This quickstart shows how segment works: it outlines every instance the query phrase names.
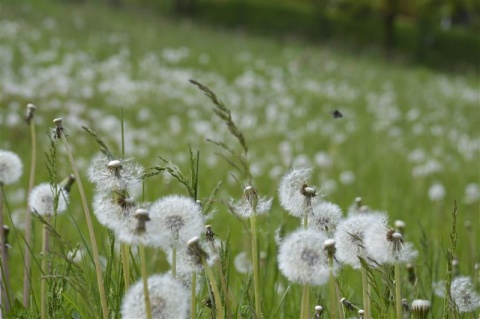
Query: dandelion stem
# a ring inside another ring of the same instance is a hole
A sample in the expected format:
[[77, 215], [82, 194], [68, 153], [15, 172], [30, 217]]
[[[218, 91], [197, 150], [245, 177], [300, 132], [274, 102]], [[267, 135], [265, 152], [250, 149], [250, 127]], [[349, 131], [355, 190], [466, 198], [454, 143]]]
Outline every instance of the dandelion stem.
[[145, 253], [145, 248], [143, 244], [139, 244], [139, 251], [141, 263], [141, 273], [143, 284], [144, 296], [147, 319], [152, 319], [152, 312], [149, 294], [148, 285], [147, 271]]
[[[30, 287], [31, 255], [32, 229], [31, 213], [29, 207], [27, 207], [25, 219], [25, 242], [24, 265], [24, 275], [23, 298], [23, 304], [25, 308], [28, 308], [29, 302], [30, 291]], [[28, 191], [29, 195], [34, 185], [36, 166], [36, 132], [35, 123], [32, 119], [29, 124], [30, 124], [31, 142], [31, 162], [29, 180]]]
[[130, 286], [130, 279], [129, 260], [129, 248], [126, 244], [122, 243], [121, 244], [121, 254], [123, 269], [124, 280], [125, 288], [125, 292]]
[[371, 319], [370, 306], [369, 285], [368, 280], [368, 276], [366, 268], [362, 265], [361, 268], [362, 285], [363, 295], [363, 310], [365, 311], [364, 315], [364, 319]]
[[395, 262], [394, 266], [394, 270], [395, 274], [394, 273], [395, 279], [395, 299], [396, 315], [397, 319], [401, 319], [403, 315], [402, 316], [401, 287], [401, 277], [400, 273], [401, 269], [400, 264], [399, 262]]
[[48, 318], [47, 311], [48, 304], [47, 285], [47, 279], [49, 274], [48, 263], [48, 259], [47, 257], [49, 249], [49, 241], [48, 226], [50, 222], [50, 218], [47, 216], [45, 219], [45, 224], [43, 224], [42, 241], [42, 259], [41, 266], [42, 270], [41, 287], [41, 319], [45, 319]]
[[[328, 261], [329, 263], [329, 288], [330, 308], [330, 317], [333, 318], [337, 318], [337, 306], [338, 302], [336, 293], [335, 280], [333, 270], [333, 258], [329, 257]], [[342, 314], [339, 315], [342, 316]]]
[[211, 268], [209, 266], [206, 260], [206, 257], [202, 255], [201, 257], [203, 266], [209, 281], [210, 281], [211, 288], [213, 293], [214, 300], [213, 301], [215, 305], [216, 311], [216, 319], [224, 319], [224, 316], [221, 304], [221, 300], [219, 291], [218, 286]]
[[196, 287], [197, 275], [196, 271], [193, 271], [192, 274], [191, 294], [191, 302], [190, 315], [191, 319], [195, 319], [196, 317]]
[[0, 297], [1, 309], [0, 314], [9, 312], [10, 306], [10, 299], [8, 295], [9, 291], [9, 276], [8, 259], [6, 243], [5, 231], [3, 227], [4, 223], [3, 208], [4, 194], [3, 189], [3, 185], [4, 184], [0, 183], [0, 244], [1, 258], [0, 291]]
[[80, 175], [76, 166], [71, 150], [64, 133], [63, 130], [60, 130], [60, 137], [64, 145], [65, 150], [69, 159], [75, 178], [77, 182], [85, 215], [90, 238], [91, 242], [93, 255], [95, 266], [100, 297], [103, 315], [103, 319], [108, 319], [108, 309], [106, 296], [103, 281], [103, 277], [102, 273], [101, 266], [97, 244], [95, 236], [90, 212]]
[[173, 246], [172, 249], [172, 277], [175, 278], [176, 278], [176, 273], [177, 255], [177, 250], [175, 246]]
[[300, 319], [310, 319], [310, 314], [309, 308], [310, 300], [309, 302], [310, 297], [309, 296], [310, 292], [310, 288], [308, 284], [306, 284], [303, 286], [302, 297], [301, 306]]
[[258, 247], [256, 232], [256, 212], [254, 208], [251, 214], [250, 213], [251, 235], [252, 259], [253, 264], [254, 286], [255, 308], [256, 318], [261, 318], [261, 305], [260, 294], [259, 271]]

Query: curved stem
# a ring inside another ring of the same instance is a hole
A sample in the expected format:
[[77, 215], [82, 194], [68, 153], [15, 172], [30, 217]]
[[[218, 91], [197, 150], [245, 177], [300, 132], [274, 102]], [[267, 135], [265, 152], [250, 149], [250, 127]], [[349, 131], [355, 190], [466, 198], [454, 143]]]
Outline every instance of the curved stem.
[[202, 263], [207, 276], [211, 286], [214, 299], [213, 301], [215, 305], [216, 311], [216, 319], [224, 319], [223, 309], [222, 308], [221, 304], [221, 300], [219, 291], [218, 286], [213, 273], [206, 260], [205, 256], [202, 256]]
[[46, 216], [45, 220], [46, 224], [43, 224], [42, 241], [42, 258], [41, 267], [42, 271], [41, 286], [41, 319], [48, 319], [47, 310], [48, 305], [47, 284], [47, 279], [49, 274], [48, 263], [47, 254], [48, 256], [49, 244], [48, 223], [50, 222], [50, 218]]
[[402, 316], [401, 291], [401, 285], [400, 264], [399, 262], [395, 262], [394, 266], [395, 278], [395, 301], [396, 315], [397, 319], [401, 319], [403, 315]]
[[98, 249], [89, 208], [80, 175], [76, 166], [71, 150], [64, 134], [62, 130], [60, 136], [60, 137], [64, 145], [65, 150], [69, 159], [70, 164], [76, 180], [80, 194], [89, 233], [92, 249], [96, 272], [102, 310], [103, 318], [108, 319], [109, 315], [105, 290], [104, 286], [100, 260], [99, 255]]

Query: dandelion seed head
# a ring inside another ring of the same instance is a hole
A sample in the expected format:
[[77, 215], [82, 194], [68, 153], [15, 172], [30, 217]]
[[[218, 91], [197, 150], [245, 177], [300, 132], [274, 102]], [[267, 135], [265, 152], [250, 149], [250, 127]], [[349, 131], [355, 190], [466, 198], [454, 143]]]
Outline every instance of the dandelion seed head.
[[97, 186], [97, 190], [108, 193], [114, 191], [121, 191], [132, 188], [140, 183], [143, 172], [143, 168], [132, 160], [126, 160], [112, 159], [101, 153], [92, 159], [91, 163], [88, 169], [88, 179]]
[[23, 165], [18, 155], [10, 151], [0, 150], [0, 184], [7, 185], [11, 184], [17, 181], [21, 176], [23, 172]]
[[189, 239], [196, 236], [200, 236], [204, 230], [204, 218], [202, 214], [200, 206], [191, 198], [177, 195], [172, 195], [158, 200], [152, 204], [151, 208], [150, 208], [152, 223], [157, 232], [164, 233], [168, 239], [169, 247], [174, 246], [181, 246], [186, 244]]
[[475, 291], [470, 277], [461, 276], [453, 279], [451, 286], [451, 296], [459, 312], [471, 312], [480, 307], [480, 295]]
[[358, 256], [368, 261], [368, 256], [365, 243], [364, 242], [366, 234], [370, 227], [377, 225], [382, 229], [386, 224], [386, 215], [381, 213], [366, 213], [364, 214], [355, 214], [340, 222], [337, 227], [334, 237], [336, 244], [336, 257], [340, 262], [351, 265], [354, 268], [360, 268], [361, 265]]
[[117, 223], [113, 229], [119, 241], [125, 243], [132, 245], [142, 245], [152, 247], [163, 247], [167, 239], [167, 235], [164, 233], [157, 230], [153, 224], [150, 211], [146, 210], [146, 208], [137, 206], [131, 215], [117, 221]]
[[333, 203], [322, 201], [313, 206], [312, 205], [311, 214], [309, 217], [308, 227], [311, 228], [324, 231], [329, 234], [333, 233], [337, 225], [340, 221], [342, 217], [342, 212], [341, 208], [337, 205]]
[[[285, 238], [280, 245], [278, 256], [278, 266], [283, 275], [291, 282], [296, 283], [314, 285], [321, 285], [327, 282], [329, 277], [329, 268], [327, 254], [323, 248], [323, 243], [327, 238], [325, 233], [310, 229], [306, 230], [302, 229], [296, 231]], [[335, 263], [335, 268], [338, 266]]]
[[311, 169], [301, 168], [303, 169], [293, 169], [282, 178], [278, 189], [280, 202], [281, 206], [293, 216], [300, 218], [304, 217], [307, 212], [307, 208], [315, 205], [319, 198], [316, 188], [310, 185]]
[[234, 265], [238, 273], [245, 274], [252, 272], [253, 268], [252, 261], [248, 258], [248, 254], [246, 252], [242, 252], [238, 254], [237, 254], [234, 259]]
[[259, 197], [257, 191], [251, 186], [247, 186], [244, 190], [244, 195], [240, 200], [231, 202], [231, 206], [233, 209], [235, 214], [243, 218], [249, 218], [253, 214], [261, 215], [265, 214], [270, 211], [272, 203], [272, 198]]
[[114, 230], [119, 227], [128, 220], [128, 218], [133, 216], [137, 207], [135, 200], [131, 197], [126, 197], [116, 193], [117, 198], [112, 198], [111, 194], [100, 192], [94, 195], [93, 204], [93, 211], [99, 223], [108, 228]]
[[414, 300], [413, 299], [411, 306], [411, 310], [414, 315], [419, 318], [425, 318], [429, 311], [431, 307], [431, 304], [429, 300], [425, 300], [418, 299]]
[[67, 203], [69, 198], [68, 193], [64, 191], [57, 185], [53, 186], [48, 183], [42, 183], [33, 188], [29, 196], [29, 200], [28, 200], [31, 211], [43, 216], [51, 216], [55, 213], [59, 214], [65, 212], [67, 208]]
[[410, 262], [417, 257], [418, 253], [413, 247], [412, 243], [405, 243], [401, 234], [392, 229], [387, 226], [387, 219], [385, 214], [384, 217], [380, 223], [372, 223], [369, 228], [364, 237], [364, 243], [368, 256], [380, 264], [392, 264], [396, 262], [405, 263]]
[[[167, 319], [171, 318], [182, 319], [186, 319], [188, 315], [189, 303], [189, 292], [177, 281], [168, 275], [154, 275], [149, 277], [147, 282], [149, 293], [152, 313], [152, 317], [158, 319]], [[135, 319], [147, 317], [144, 299], [143, 284], [141, 280], [131, 286], [123, 298], [121, 309], [122, 319]]]
[[435, 182], [437, 183], [432, 184], [428, 191], [428, 196], [431, 201], [434, 202], [442, 201], [444, 198], [446, 194], [446, 191], [444, 185], [439, 182]]

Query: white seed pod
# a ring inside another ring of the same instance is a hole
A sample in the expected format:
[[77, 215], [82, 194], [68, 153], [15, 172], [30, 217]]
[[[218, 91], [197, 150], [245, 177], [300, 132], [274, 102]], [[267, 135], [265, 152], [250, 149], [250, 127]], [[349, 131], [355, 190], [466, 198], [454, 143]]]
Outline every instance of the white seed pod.
[[[184, 319], [188, 318], [189, 302], [189, 292], [177, 281], [168, 275], [152, 275], [147, 281], [152, 313], [152, 318], [157, 319], [169, 318]], [[146, 318], [147, 316], [145, 304], [145, 300], [142, 280], [132, 285], [125, 295], [122, 302], [121, 313], [123, 319], [133, 319]]]
[[348, 264], [355, 268], [360, 268], [361, 264], [358, 257], [361, 257], [368, 262], [368, 255], [364, 240], [365, 240], [365, 235], [369, 230], [370, 227], [377, 225], [380, 227], [386, 225], [387, 216], [382, 213], [366, 213], [362, 214], [355, 214], [340, 222], [337, 227], [334, 237], [336, 244], [336, 258], [342, 263]]
[[42, 183], [33, 188], [29, 195], [29, 199], [28, 200], [31, 211], [43, 216], [51, 216], [55, 214], [55, 213], [60, 214], [66, 211], [69, 198], [68, 192], [63, 191], [63, 189], [56, 185], [54, 186], [48, 183]]
[[318, 230], [324, 231], [328, 234], [332, 234], [337, 226], [341, 219], [343, 214], [341, 209], [338, 205], [328, 202], [324, 201], [318, 203], [312, 207], [311, 214], [308, 220], [308, 227]]
[[480, 295], [474, 291], [473, 285], [470, 277], [461, 276], [456, 278], [452, 281], [451, 288], [451, 296], [459, 312], [471, 312], [480, 307]]
[[183, 196], [172, 195], [160, 199], [153, 203], [150, 209], [151, 222], [156, 232], [162, 233], [166, 235], [168, 245], [165, 249], [175, 246], [181, 248], [186, 244], [188, 240], [196, 236], [200, 236], [204, 230], [204, 218], [201, 211], [201, 207], [191, 198]]
[[270, 211], [272, 203], [272, 198], [260, 197], [252, 186], [247, 186], [244, 191], [244, 195], [240, 200], [231, 202], [231, 206], [234, 210], [235, 214], [242, 218], [248, 218], [254, 213], [258, 215], [263, 215]]
[[[327, 235], [322, 232], [309, 229], [300, 229], [287, 236], [282, 242], [279, 248], [278, 259], [278, 266], [283, 275], [290, 281], [294, 283], [307, 284], [316, 286], [324, 284], [329, 281], [329, 266], [327, 254], [323, 246], [324, 241], [328, 239]], [[338, 265], [334, 263], [334, 271]]]
[[320, 197], [316, 188], [310, 185], [311, 169], [294, 169], [286, 174], [281, 180], [278, 191], [281, 206], [293, 216], [301, 218], [309, 214], [309, 210], [320, 198]]
[[133, 215], [138, 205], [132, 197], [125, 198], [118, 194], [110, 194], [103, 192], [97, 192], [94, 196], [92, 207], [93, 207], [93, 211], [99, 223], [112, 230], [114, 230], [127, 221], [129, 217]]
[[12, 152], [4, 150], [0, 150], [0, 184], [7, 185], [11, 184], [17, 181], [21, 176], [23, 172], [23, 165], [18, 155]]

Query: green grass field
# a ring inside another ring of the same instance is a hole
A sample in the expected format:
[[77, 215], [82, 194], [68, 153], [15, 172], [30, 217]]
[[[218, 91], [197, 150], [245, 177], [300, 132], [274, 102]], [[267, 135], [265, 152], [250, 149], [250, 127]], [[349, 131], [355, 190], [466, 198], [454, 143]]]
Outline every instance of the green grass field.
[[[451, 220], [455, 202], [458, 207], [458, 242], [455, 253], [459, 261], [459, 274], [473, 277], [478, 292], [480, 284], [480, 274], [473, 267], [480, 262], [480, 82], [478, 74], [447, 74], [403, 64], [390, 64], [374, 56], [339, 53], [332, 49], [293, 41], [280, 43], [268, 39], [200, 27], [187, 21], [171, 21], [148, 12], [115, 10], [92, 4], [61, 5], [43, 1], [18, 3], [7, 1], [0, 3], [0, 149], [16, 152], [24, 162], [24, 174], [18, 183], [4, 186], [7, 224], [12, 228], [10, 258], [13, 297], [22, 300], [24, 243], [21, 221], [25, 213], [30, 159], [30, 131], [23, 119], [27, 103], [35, 103], [38, 151], [36, 184], [49, 181], [45, 153], [51, 152], [48, 136], [54, 118], [62, 117], [90, 201], [94, 190], [85, 175], [90, 161], [99, 149], [93, 138], [82, 129], [83, 125], [95, 130], [117, 156], [122, 154], [122, 121], [124, 125], [124, 150], [126, 158], [133, 158], [146, 168], [163, 164], [159, 156], [173, 162], [185, 172], [189, 170], [188, 144], [200, 154], [199, 177], [199, 199], [207, 198], [218, 182], [222, 182], [215, 206], [216, 213], [210, 221], [219, 239], [228, 240], [229, 260], [229, 285], [239, 300], [243, 300], [245, 318], [250, 318], [249, 305], [253, 307], [253, 290], [245, 292], [245, 284], [250, 278], [234, 270], [233, 258], [242, 251], [249, 251], [248, 227], [229, 214], [222, 202], [240, 198], [247, 181], [217, 154], [223, 151], [205, 139], [222, 140], [235, 149], [240, 149], [223, 122], [214, 115], [212, 102], [188, 80], [195, 79], [215, 92], [232, 112], [233, 119], [244, 135], [249, 148], [248, 156], [254, 184], [260, 194], [274, 198], [272, 210], [267, 216], [258, 218], [259, 250], [267, 252], [261, 276], [264, 318], [298, 318], [302, 287], [294, 284], [282, 302], [276, 286], [288, 287], [289, 283], [277, 270], [274, 231], [282, 225], [287, 234], [300, 226], [298, 221], [286, 213], [278, 204], [277, 189], [280, 178], [292, 167], [314, 167], [314, 182], [329, 201], [338, 204], [345, 212], [358, 195], [372, 209], [388, 212], [390, 224], [399, 219], [406, 222], [406, 237], [420, 252], [416, 262], [419, 284], [415, 288], [405, 285], [404, 293], [409, 302], [416, 298], [432, 300], [431, 318], [442, 317], [444, 300], [432, 294], [432, 283], [446, 278], [446, 263], [444, 252], [450, 245]], [[100, 316], [93, 265], [89, 259], [80, 266], [82, 275], [67, 283], [57, 315], [66, 318]], [[79, 194], [73, 187], [68, 215], [56, 218], [56, 228], [61, 239], [53, 242], [59, 252], [64, 245], [90, 247]], [[165, 173], [147, 180], [141, 196], [148, 203], [168, 194], [187, 194], [180, 184]], [[94, 221], [101, 254], [115, 264], [105, 286], [112, 287], [109, 296], [115, 310], [124, 293], [114, 279], [118, 274], [118, 259], [109, 257], [109, 232]], [[341, 277], [345, 297], [356, 304], [362, 303], [359, 273], [346, 266]], [[18, 306], [17, 318], [23, 310], [33, 319], [38, 312], [40, 279], [39, 264], [33, 263], [32, 279], [35, 293], [32, 307], [27, 311]], [[72, 172], [66, 154], [58, 143], [54, 178], [59, 181]], [[149, 249], [149, 273], [166, 272], [169, 266], [162, 254]], [[39, 261], [41, 224], [35, 218], [33, 253]], [[66, 266], [57, 254], [52, 256], [53, 270], [63, 276]], [[328, 286], [313, 289], [315, 302], [324, 302], [328, 295]], [[199, 303], [199, 318], [209, 318], [209, 310]], [[338, 108], [344, 117], [336, 120], [330, 113]], [[458, 318], [470, 318], [470, 313]]]

